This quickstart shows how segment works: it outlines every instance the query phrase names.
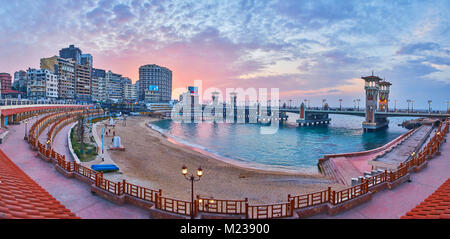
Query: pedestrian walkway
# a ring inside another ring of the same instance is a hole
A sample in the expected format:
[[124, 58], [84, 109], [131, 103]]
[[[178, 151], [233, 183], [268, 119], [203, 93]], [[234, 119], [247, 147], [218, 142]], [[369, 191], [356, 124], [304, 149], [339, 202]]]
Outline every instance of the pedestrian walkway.
[[[30, 177], [34, 180], [60, 202], [77, 215], [82, 218], [149, 218], [148, 211], [128, 204], [122, 205], [118, 205], [90, 193], [90, 185], [73, 178], [68, 178], [57, 172], [53, 164], [46, 162], [38, 157], [38, 153], [31, 150], [30, 146], [23, 140], [25, 129], [24, 124], [9, 126], [10, 134], [7, 140], [0, 147], [10, 159]], [[68, 154], [66, 143], [67, 141], [67, 134], [70, 128], [69, 124], [59, 132], [53, 148], [57, 151], [66, 155], [67, 160], [71, 158]], [[28, 124], [29, 129], [36, 119], [31, 119]]]
[[428, 166], [419, 172], [411, 174], [411, 182], [406, 182], [398, 186], [391, 190], [386, 189], [373, 195], [371, 200], [348, 211], [332, 216], [325, 214], [316, 215], [310, 218], [327, 218], [338, 219], [342, 218], [353, 219], [397, 219], [404, 215], [410, 210], [423, 201], [430, 195], [449, 178], [450, 166], [450, 142], [448, 134], [447, 141], [440, 147], [441, 155], [435, 157], [428, 162]]

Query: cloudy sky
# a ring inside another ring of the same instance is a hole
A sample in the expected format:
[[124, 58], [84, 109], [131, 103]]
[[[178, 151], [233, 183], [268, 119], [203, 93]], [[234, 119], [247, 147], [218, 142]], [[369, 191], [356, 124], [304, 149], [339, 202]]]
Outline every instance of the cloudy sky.
[[83, 1], [47, 0], [0, 0], [0, 72], [14, 73], [18, 69], [39, 68], [39, 58], [57, 55], [59, 49], [74, 44], [94, 56], [94, 67], [110, 70], [138, 81], [138, 67], [145, 64], [156, 64], [168, 67], [173, 71], [173, 88], [190, 86], [194, 80], [203, 80], [203, 87], [217, 87], [223, 89], [230, 87], [279, 87], [283, 99], [298, 102], [304, 99], [311, 99], [313, 104], [320, 105], [321, 99], [325, 98], [333, 105], [338, 105], [337, 99], [342, 98], [345, 105], [353, 105], [352, 99], [364, 97], [361, 75], [375, 74], [392, 82], [391, 101], [397, 100], [397, 106], [407, 107], [406, 99], [415, 99], [415, 107], [425, 108], [429, 99], [433, 100], [432, 107], [444, 109], [450, 98], [450, 0], [424, 1], [318, 1], [289, 0], [271, 1], [189, 1], [91, 0]]

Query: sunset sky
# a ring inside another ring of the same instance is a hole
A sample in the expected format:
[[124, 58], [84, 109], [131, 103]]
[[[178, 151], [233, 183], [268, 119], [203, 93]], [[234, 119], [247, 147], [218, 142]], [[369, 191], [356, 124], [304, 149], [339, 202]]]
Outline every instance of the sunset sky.
[[138, 81], [138, 67], [145, 64], [156, 64], [167, 67], [173, 71], [173, 88], [184, 87], [192, 84], [194, 80], [203, 80], [203, 87], [234, 88], [279, 87], [283, 100], [291, 99], [297, 103], [306, 98], [312, 100], [311, 105], [321, 105], [321, 99], [326, 98], [332, 106], [338, 105], [337, 99], [342, 98], [344, 105], [352, 106], [355, 98], [363, 98], [363, 82], [359, 78], [372, 72], [393, 83], [391, 94], [391, 106], [397, 100], [397, 107], [407, 107], [406, 99], [415, 99], [415, 108], [426, 108], [428, 99], [433, 100], [432, 108], [444, 109], [450, 98], [450, 1], [315, 1], [290, 0], [270, 1], [140, 1], [50, 0], [46, 1], [32, 0], [0, 0], [0, 71], [12, 74], [19, 69], [39, 68], [39, 58], [57, 55], [59, 50], [72, 44], [93, 55], [94, 67], [113, 71]]

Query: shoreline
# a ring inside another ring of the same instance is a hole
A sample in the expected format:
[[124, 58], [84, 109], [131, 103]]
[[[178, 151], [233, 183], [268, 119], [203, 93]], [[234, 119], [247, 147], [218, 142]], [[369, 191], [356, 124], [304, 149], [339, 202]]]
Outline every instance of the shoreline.
[[[238, 160], [220, 155], [220, 154], [206, 150], [206, 147], [202, 146], [194, 146], [182, 141], [173, 136], [167, 134], [159, 130], [154, 128], [151, 124], [160, 120], [153, 120], [146, 123], [147, 127], [154, 132], [158, 133], [169, 142], [175, 145], [185, 148], [185, 149], [197, 152], [207, 157], [213, 158], [222, 162], [244, 170], [248, 170], [261, 173], [266, 173], [286, 175], [301, 176], [310, 176], [321, 175], [318, 169], [313, 172], [305, 172], [309, 170], [305, 168], [305, 171], [294, 169], [290, 167], [283, 168], [282, 166], [279, 167], [256, 163], [242, 162], [241, 164]], [[311, 169], [315, 167], [310, 167]]]
[[159, 120], [146, 117], [129, 117], [127, 121], [127, 126], [116, 124], [116, 135], [121, 136], [121, 141], [125, 147], [126, 151], [109, 151], [110, 157], [123, 173], [110, 173], [104, 174], [107, 179], [114, 181], [120, 181], [125, 180], [131, 183], [156, 190], [161, 189], [166, 196], [183, 200], [190, 200], [190, 189], [187, 182], [181, 174], [181, 166], [186, 165], [191, 173], [195, 173], [195, 169], [200, 166], [205, 170], [202, 178], [196, 185], [196, 194], [205, 197], [212, 197], [218, 199], [241, 199], [248, 198], [251, 203], [263, 203], [284, 202], [288, 194], [297, 195], [321, 191], [331, 187], [336, 190], [343, 189], [345, 185], [335, 182], [321, 174], [290, 173], [247, 168], [234, 165], [202, 153], [187, 146], [171, 142], [168, 137], [149, 127], [147, 123]]

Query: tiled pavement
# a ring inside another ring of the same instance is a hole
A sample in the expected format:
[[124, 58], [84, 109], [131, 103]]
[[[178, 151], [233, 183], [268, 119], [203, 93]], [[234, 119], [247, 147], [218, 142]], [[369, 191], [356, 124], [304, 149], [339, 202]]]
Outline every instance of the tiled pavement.
[[[46, 190], [59, 201], [78, 216], [82, 218], [148, 218], [149, 214], [146, 210], [130, 205], [117, 205], [97, 196], [91, 194], [89, 185], [73, 178], [67, 178], [58, 172], [52, 164], [44, 161], [37, 157], [37, 152], [31, 150], [30, 146], [23, 140], [25, 128], [24, 124], [10, 126], [10, 134], [6, 140], [0, 147], [10, 159], [30, 177]], [[67, 134], [70, 127], [66, 126], [58, 133], [57, 140], [53, 146], [57, 152], [63, 153], [69, 159], [66, 143]], [[35, 120], [29, 121], [28, 130]]]

